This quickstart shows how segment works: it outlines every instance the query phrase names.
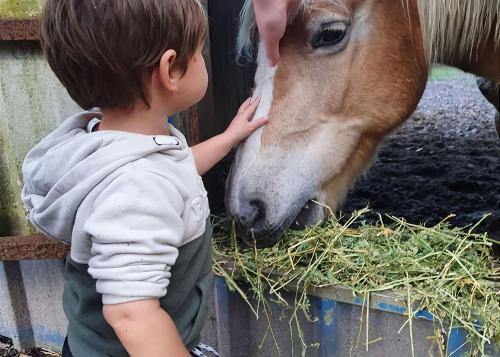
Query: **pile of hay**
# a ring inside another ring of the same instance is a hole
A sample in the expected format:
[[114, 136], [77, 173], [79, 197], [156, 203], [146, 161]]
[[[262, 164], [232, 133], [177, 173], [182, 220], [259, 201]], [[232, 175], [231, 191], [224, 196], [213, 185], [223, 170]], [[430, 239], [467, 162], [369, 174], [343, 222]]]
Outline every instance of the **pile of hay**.
[[[306, 292], [313, 288], [336, 285], [350, 288], [358, 295], [369, 299], [370, 294], [394, 289], [404, 296], [409, 311], [428, 310], [444, 329], [461, 326], [467, 330], [472, 355], [484, 354], [485, 343], [498, 343], [500, 335], [500, 273], [499, 262], [491, 254], [492, 241], [484, 234], [473, 234], [476, 226], [460, 229], [451, 227], [444, 221], [433, 227], [413, 225], [399, 218], [389, 217], [391, 225], [384, 224], [382, 218], [377, 225], [369, 225], [364, 222], [364, 216], [369, 210], [363, 210], [346, 219], [340, 220], [333, 217], [321, 226], [308, 228], [304, 231], [290, 231], [275, 247], [259, 250], [245, 247], [235, 239], [234, 234], [216, 235], [215, 246], [215, 273], [225, 278], [230, 289], [236, 290], [257, 315], [258, 307], [251, 306], [242, 284], [249, 284], [255, 298], [260, 306], [265, 308], [268, 304], [264, 292], [287, 306], [281, 295], [291, 284], [301, 291], [293, 308], [295, 319], [300, 311], [308, 314], [308, 300]], [[411, 331], [412, 312], [407, 322]], [[307, 344], [302, 340], [305, 350]]]

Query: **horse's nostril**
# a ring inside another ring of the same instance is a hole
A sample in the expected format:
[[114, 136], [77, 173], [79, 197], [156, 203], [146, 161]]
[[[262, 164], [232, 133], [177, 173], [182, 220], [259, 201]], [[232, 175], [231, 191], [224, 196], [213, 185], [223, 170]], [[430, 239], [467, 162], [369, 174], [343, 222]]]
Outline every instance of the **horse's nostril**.
[[241, 223], [241, 224], [246, 226], [247, 224], [250, 220], [250, 216], [248, 216], [241, 214], [238, 218], [239, 223]]
[[243, 205], [240, 207], [241, 211], [236, 218], [241, 225], [247, 228], [250, 228], [255, 225], [255, 223], [265, 218], [265, 207], [263, 202], [259, 200], [251, 200], [247, 205]]
[[256, 211], [256, 217], [254, 218], [254, 222], [251, 223], [254, 223], [265, 219], [265, 207], [263, 202], [259, 200], [252, 200], [250, 203], [250, 205], [254, 207]]

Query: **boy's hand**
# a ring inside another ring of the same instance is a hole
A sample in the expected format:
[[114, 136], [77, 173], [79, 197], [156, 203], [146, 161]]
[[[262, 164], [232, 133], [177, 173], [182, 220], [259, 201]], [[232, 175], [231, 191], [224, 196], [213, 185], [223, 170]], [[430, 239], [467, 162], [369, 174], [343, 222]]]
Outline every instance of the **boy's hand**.
[[260, 97], [258, 97], [253, 100], [250, 98], [245, 101], [240, 107], [237, 114], [229, 126], [223, 134], [231, 143], [232, 147], [236, 147], [240, 142], [248, 137], [256, 130], [267, 124], [269, 120], [266, 117], [252, 121], [251, 120], [260, 102]]
[[197, 145], [192, 148], [192, 152], [199, 175], [203, 175], [208, 171], [223, 158], [244, 139], [251, 135], [254, 131], [268, 123], [268, 117], [252, 121], [251, 120], [260, 102], [260, 98], [256, 98], [255, 100], [247, 99], [241, 106], [236, 116], [231, 123], [227, 130], [223, 133]]

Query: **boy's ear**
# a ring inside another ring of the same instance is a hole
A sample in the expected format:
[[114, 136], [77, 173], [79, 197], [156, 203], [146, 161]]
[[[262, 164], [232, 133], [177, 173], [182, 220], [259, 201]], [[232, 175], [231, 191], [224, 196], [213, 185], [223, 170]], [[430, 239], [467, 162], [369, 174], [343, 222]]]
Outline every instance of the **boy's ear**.
[[175, 68], [175, 62], [177, 58], [176, 50], [168, 49], [162, 56], [160, 60], [159, 71], [159, 79], [162, 84], [167, 90], [172, 91], [178, 91], [178, 81], [182, 76], [179, 70]]

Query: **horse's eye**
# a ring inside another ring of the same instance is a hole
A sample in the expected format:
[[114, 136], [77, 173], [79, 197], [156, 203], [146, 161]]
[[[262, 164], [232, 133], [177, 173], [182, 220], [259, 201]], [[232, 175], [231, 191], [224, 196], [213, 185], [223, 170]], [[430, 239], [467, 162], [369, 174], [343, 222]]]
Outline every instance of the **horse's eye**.
[[323, 25], [319, 32], [313, 37], [311, 44], [314, 50], [322, 47], [327, 47], [336, 45], [340, 43], [346, 37], [347, 29], [347, 25], [342, 22], [337, 22]]

